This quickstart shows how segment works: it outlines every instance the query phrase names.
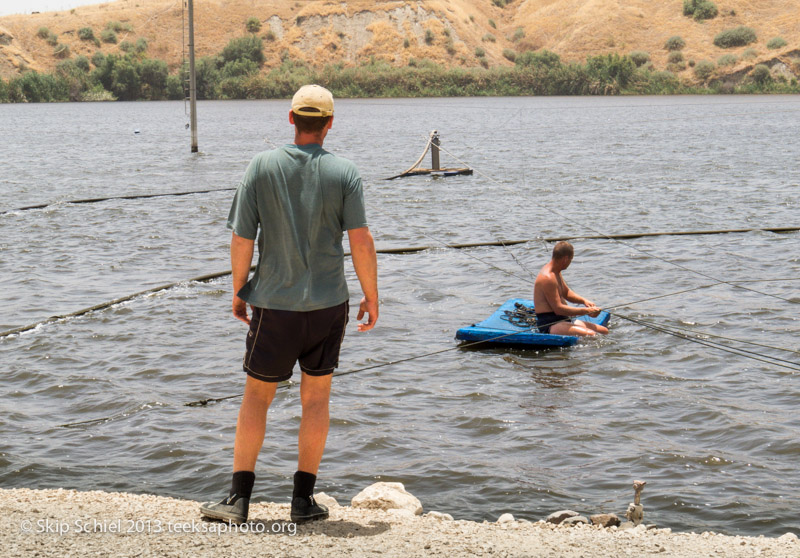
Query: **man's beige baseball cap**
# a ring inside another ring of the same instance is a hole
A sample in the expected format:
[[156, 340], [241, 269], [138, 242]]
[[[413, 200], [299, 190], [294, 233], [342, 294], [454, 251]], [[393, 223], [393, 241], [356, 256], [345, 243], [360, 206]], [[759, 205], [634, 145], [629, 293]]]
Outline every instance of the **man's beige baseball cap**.
[[[296, 92], [292, 100], [292, 111], [296, 114], [305, 116], [324, 117], [333, 115], [334, 104], [332, 93], [325, 88], [318, 85], [305, 85]], [[318, 109], [316, 110], [307, 110], [309, 109]]]

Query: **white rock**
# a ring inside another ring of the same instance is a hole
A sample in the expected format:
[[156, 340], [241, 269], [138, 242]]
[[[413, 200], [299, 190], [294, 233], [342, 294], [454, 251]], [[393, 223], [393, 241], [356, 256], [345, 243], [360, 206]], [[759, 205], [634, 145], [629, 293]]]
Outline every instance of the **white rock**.
[[314, 494], [314, 498], [317, 503], [324, 505], [329, 508], [334, 507], [338, 507], [339, 505], [335, 498], [323, 492]]
[[353, 508], [379, 509], [383, 510], [402, 509], [409, 510], [415, 515], [420, 515], [424, 511], [420, 501], [414, 496], [406, 491], [402, 483], [394, 482], [379, 482], [368, 487], [363, 490], [350, 501]]
[[514, 517], [512, 514], [508, 513], [504, 513], [497, 519], [497, 523], [503, 524], [504, 523], [511, 523], [515, 521]]
[[426, 516], [432, 517], [441, 520], [453, 521], [455, 519], [449, 514], [443, 513], [436, 511], [431, 511], [426, 514]]
[[783, 535], [779, 537], [778, 536], [778, 541], [781, 542], [793, 543], [798, 541], [798, 536], [792, 532], [788, 532]]

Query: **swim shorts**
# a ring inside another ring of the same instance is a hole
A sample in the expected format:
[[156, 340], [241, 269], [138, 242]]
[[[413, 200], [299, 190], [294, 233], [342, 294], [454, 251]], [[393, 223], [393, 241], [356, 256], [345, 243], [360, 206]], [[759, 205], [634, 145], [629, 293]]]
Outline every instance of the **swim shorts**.
[[572, 321], [571, 317], [559, 315], [553, 312], [545, 312], [541, 313], [536, 313], [537, 327], [540, 333], [549, 334], [550, 332], [550, 328], [554, 323]]
[[301, 371], [312, 376], [323, 376], [331, 374], [338, 365], [340, 349], [345, 332], [345, 327], [349, 320], [349, 303], [345, 302], [337, 306], [307, 312], [276, 310], [254, 307], [246, 342], [246, 351], [243, 361], [243, 369], [250, 377], [267, 382], [278, 382], [288, 380], [292, 376], [295, 363], [299, 361]]

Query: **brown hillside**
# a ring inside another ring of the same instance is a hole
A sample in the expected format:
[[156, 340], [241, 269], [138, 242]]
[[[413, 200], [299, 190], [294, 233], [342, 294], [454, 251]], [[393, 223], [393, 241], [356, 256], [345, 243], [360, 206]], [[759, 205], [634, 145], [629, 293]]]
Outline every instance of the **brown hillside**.
[[[729, 69], [732, 73], [756, 62], [793, 54], [800, 48], [800, 11], [795, 0], [715, 0], [720, 12], [717, 18], [699, 23], [682, 15], [682, 0], [514, 0], [502, 9], [489, 0], [421, 0], [414, 2], [351, 0], [347, 2], [326, 0], [196, 0], [195, 5], [196, 49], [198, 56], [218, 54], [230, 39], [246, 34], [245, 21], [254, 15], [263, 23], [258, 35], [264, 38], [268, 68], [280, 63], [282, 52], [316, 65], [340, 62], [351, 65], [372, 56], [403, 66], [412, 58], [426, 58], [451, 66], [477, 66], [476, 48], [482, 48], [490, 65], [511, 64], [503, 56], [504, 48], [518, 51], [543, 48], [556, 52], [566, 61], [582, 61], [589, 55], [640, 50], [649, 52], [657, 69], [666, 67], [665, 40], [676, 34], [686, 40], [685, 60], [716, 60], [724, 53], [742, 54], [746, 47], [727, 50], [715, 47], [711, 41], [719, 31], [740, 25], [750, 26], [757, 32], [756, 59]], [[120, 52], [119, 44], [96, 43], [79, 39], [77, 30], [90, 26], [97, 37], [111, 20], [131, 25], [132, 31], [118, 33], [119, 42], [147, 39], [149, 56], [166, 60], [173, 70], [180, 65], [183, 54], [183, 13], [181, 0], [120, 0], [65, 11], [0, 17], [0, 75], [7, 79], [27, 69], [50, 72], [58, 62], [54, 47], [36, 34], [44, 26], [57, 35], [58, 42], [69, 46], [71, 55]], [[766, 49], [768, 39], [781, 35], [789, 45], [775, 51]], [[785, 60], [790, 67], [798, 60]]]

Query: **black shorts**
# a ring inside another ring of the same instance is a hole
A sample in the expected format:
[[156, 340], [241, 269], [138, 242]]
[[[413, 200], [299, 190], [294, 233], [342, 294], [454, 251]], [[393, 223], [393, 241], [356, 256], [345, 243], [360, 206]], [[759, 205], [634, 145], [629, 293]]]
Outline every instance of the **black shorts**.
[[246, 343], [246, 353], [243, 360], [243, 369], [250, 377], [267, 382], [278, 382], [288, 380], [292, 375], [295, 362], [299, 361], [301, 371], [312, 376], [323, 376], [331, 374], [338, 365], [340, 348], [345, 332], [345, 327], [349, 320], [349, 303], [345, 302], [336, 306], [308, 312], [274, 310], [254, 307]]
[[537, 326], [540, 333], [549, 334], [551, 326], [556, 323], [563, 322], [571, 322], [572, 318], [565, 316], [559, 315], [553, 312], [544, 312], [542, 313], [536, 313]]

